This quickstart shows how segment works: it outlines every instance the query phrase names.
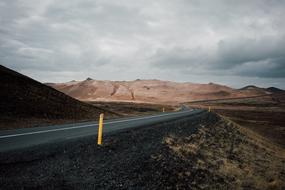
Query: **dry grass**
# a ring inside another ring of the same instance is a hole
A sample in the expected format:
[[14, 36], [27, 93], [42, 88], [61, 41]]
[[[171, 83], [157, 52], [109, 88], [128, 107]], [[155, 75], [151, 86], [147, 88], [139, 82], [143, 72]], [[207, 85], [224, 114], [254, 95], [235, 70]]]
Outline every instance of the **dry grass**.
[[[240, 126], [226, 118], [222, 118], [217, 124], [200, 129], [198, 134], [185, 138], [178, 138], [171, 136], [164, 139], [164, 141], [174, 153], [185, 159], [194, 159], [193, 167], [199, 170], [206, 170], [214, 176], [222, 177], [224, 181], [224, 186], [221, 188], [230, 189], [285, 189], [285, 163], [284, 150], [269, 141], [263, 137], [247, 129]], [[202, 186], [208, 189], [216, 188], [215, 184], [203, 184]]]
[[270, 151], [275, 154], [275, 155], [285, 159], [285, 149], [282, 147], [274, 143], [269, 139], [247, 128], [242, 126], [231, 120], [227, 117], [220, 115], [220, 117], [221, 117], [226, 121], [234, 124], [242, 133], [246, 135], [252, 139], [254, 139], [255, 142], [268, 151]]

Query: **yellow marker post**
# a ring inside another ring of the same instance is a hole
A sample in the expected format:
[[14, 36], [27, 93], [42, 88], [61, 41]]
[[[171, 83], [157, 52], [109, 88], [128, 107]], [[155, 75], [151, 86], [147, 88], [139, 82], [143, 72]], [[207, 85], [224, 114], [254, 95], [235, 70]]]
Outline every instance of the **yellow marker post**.
[[98, 143], [96, 144], [101, 145], [102, 143], [102, 138], [103, 126], [103, 122], [104, 114], [102, 114], [104, 113], [100, 114], [99, 124], [98, 133]]
[[208, 112], [211, 112], [211, 107], [209, 105]]

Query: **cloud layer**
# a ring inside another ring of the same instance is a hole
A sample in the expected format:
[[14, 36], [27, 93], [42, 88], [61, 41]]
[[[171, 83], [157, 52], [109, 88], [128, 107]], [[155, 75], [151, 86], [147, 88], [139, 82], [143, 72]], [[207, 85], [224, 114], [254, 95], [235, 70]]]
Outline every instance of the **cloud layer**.
[[248, 83], [264, 86], [276, 86], [284, 88], [285, 80], [285, 12], [285, 1], [277, 0], [262, 0], [242, 1], [224, 0], [208, 1], [174, 0], [140, 1], [124, 0], [120, 1], [90, 0], [64, 0], [60, 1], [50, 0], [39, 1], [35, 0], [8, 0], [0, 2], [0, 63], [44, 82], [51, 81], [55, 82], [86, 78], [88, 76], [100, 79], [123, 80], [130, 80], [138, 78], [156, 78], [180, 81], [205, 82], [218, 82], [238, 87]]

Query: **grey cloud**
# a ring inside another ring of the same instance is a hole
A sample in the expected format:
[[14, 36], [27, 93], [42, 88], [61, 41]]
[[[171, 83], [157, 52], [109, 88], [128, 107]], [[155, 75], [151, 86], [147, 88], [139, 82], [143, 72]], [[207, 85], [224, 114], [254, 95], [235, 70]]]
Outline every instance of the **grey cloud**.
[[218, 51], [217, 55], [220, 63], [218, 63], [220, 67], [232, 67], [238, 64], [249, 62], [255, 62], [264, 60], [269, 59], [279, 59], [282, 57], [284, 58], [285, 43], [285, 39], [282, 35], [281, 37], [263, 37], [259, 39], [235, 38], [237, 39], [226, 41], [228, 40], [221, 41], [218, 46]]
[[235, 67], [235, 72], [237, 75], [244, 76], [256, 76], [266, 78], [284, 78], [285, 76], [285, 61], [284, 57], [281, 58], [269, 59], [253, 62], [247, 62], [242, 64]]
[[285, 77], [285, 40], [284, 36], [275, 36], [271, 37], [267, 36], [268, 37], [262, 37], [259, 39], [255, 39], [237, 38], [233, 41], [229, 40], [229, 41], [226, 40], [219, 43], [217, 55], [217, 61], [210, 66], [215, 69], [227, 69], [232, 70], [233, 74], [244, 76], [274, 77], [279, 78]]
[[[154, 78], [163, 78], [169, 80], [192, 80], [191, 75], [205, 76], [202, 81], [216, 79], [220, 76], [221, 80], [234, 81], [233, 77], [250, 77], [257, 82], [263, 79], [278, 84], [284, 80], [285, 21], [284, 19], [285, 1], [274, 0], [270, 1], [264, 0], [240, 1], [228, 0], [202, 1], [182, 0], [146, 0], [142, 1], [124, 0], [120, 1], [88, 0], [45, 0], [40, 2], [36, 0], [5, 0], [0, 3], [0, 63], [7, 66], [34, 76], [41, 81], [50, 81], [49, 77], [69, 80], [73, 78], [77, 79], [85, 75], [93, 75], [112, 80], [144, 78], [150, 76]], [[45, 71], [45, 74], [36, 74]], [[61, 77], [55, 77], [58, 73]], [[124, 77], [123, 73], [127, 73]]]
[[210, 55], [205, 54], [207, 53], [202, 49], [198, 48], [194, 49], [188, 49], [176, 47], [167, 50], [163, 49], [160, 49], [152, 56], [150, 60], [153, 64], [154, 65], [162, 69], [179, 70], [188, 71], [188, 70], [192, 73], [200, 73], [201, 70], [206, 66], [205, 63], [208, 63]]
[[154, 55], [152, 59], [155, 65], [161, 68], [168, 68], [181, 70], [194, 74], [202, 74], [207, 73], [215, 75], [230, 75], [249, 76], [281, 78], [285, 77], [285, 40], [284, 36], [266, 36], [259, 39], [241, 38], [237, 37], [233, 39], [224, 39], [219, 42], [216, 50], [209, 53], [203, 49], [200, 48], [196, 49], [183, 49], [175, 48], [166, 51], [160, 50]]

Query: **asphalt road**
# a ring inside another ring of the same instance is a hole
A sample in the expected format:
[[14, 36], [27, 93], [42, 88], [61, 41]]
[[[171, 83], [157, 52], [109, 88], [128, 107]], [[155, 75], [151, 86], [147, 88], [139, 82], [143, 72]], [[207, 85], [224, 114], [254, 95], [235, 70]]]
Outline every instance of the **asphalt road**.
[[[71, 139], [83, 137], [92, 135], [96, 135], [98, 131], [98, 122], [85, 122], [83, 123], [79, 123], [64, 125], [57, 125], [44, 127], [40, 127], [21, 129], [10, 130], [0, 131], [0, 152], [4, 152], [13, 150], [20, 149], [37, 145], [42, 145], [46, 143], [62, 142]], [[140, 127], [147, 126], [176, 119], [183, 117], [194, 115], [198, 113], [202, 112], [202, 110], [190, 110], [184, 107], [180, 111], [174, 112], [167, 112], [154, 115], [125, 118], [110, 120], [105, 120], [103, 128], [103, 135], [109, 133], [127, 129]], [[104, 137], [103, 140], [104, 143]]]

